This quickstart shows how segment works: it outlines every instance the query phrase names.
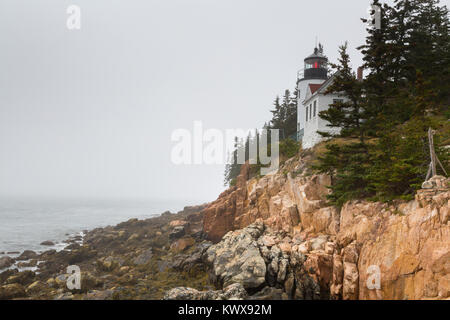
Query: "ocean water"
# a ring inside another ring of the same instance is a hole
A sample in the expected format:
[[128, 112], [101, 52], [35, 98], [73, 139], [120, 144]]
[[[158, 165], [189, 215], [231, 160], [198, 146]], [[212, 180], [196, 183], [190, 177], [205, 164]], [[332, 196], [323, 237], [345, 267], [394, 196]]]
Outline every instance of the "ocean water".
[[[55, 199], [17, 198], [0, 198], [0, 257], [3, 252], [21, 252], [25, 250], [31, 250], [39, 252], [53, 248], [60, 249], [64, 247], [63, 241], [70, 235], [80, 234], [84, 230], [90, 230], [97, 227], [104, 227], [110, 225], [114, 225], [132, 218], [146, 219], [160, 214], [168, 210], [174, 213], [182, 209], [188, 203], [176, 201], [115, 200]], [[49, 239], [55, 243], [54, 247], [41, 246], [40, 243]]]

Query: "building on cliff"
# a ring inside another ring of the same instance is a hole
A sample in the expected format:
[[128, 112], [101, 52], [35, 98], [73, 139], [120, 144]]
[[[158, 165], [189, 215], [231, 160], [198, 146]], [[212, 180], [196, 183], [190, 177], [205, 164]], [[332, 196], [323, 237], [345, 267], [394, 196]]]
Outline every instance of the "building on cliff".
[[327, 110], [330, 105], [338, 100], [345, 100], [344, 96], [337, 94], [325, 94], [327, 89], [333, 81], [334, 75], [328, 76], [328, 59], [324, 54], [322, 45], [319, 43], [319, 47], [314, 49], [314, 53], [304, 59], [304, 68], [298, 72], [297, 88], [298, 92], [297, 101], [297, 140], [302, 143], [302, 147], [306, 149], [312, 147], [323, 139], [317, 131], [336, 133], [340, 132], [338, 128], [333, 128], [328, 126], [326, 121], [319, 117], [319, 112]]

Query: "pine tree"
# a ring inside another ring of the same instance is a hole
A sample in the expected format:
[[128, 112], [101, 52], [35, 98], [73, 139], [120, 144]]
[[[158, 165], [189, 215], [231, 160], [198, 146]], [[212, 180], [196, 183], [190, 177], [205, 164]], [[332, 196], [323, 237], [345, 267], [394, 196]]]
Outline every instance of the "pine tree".
[[326, 94], [335, 93], [345, 95], [345, 99], [331, 104], [327, 110], [319, 113], [320, 117], [328, 122], [330, 127], [340, 128], [339, 133], [319, 132], [322, 136], [340, 138], [340, 140], [328, 144], [325, 154], [319, 157], [320, 164], [314, 168], [320, 172], [329, 174], [333, 176], [332, 192], [330, 199], [334, 204], [341, 205], [351, 198], [364, 197], [368, 195], [368, 182], [366, 178], [369, 160], [369, 147], [367, 143], [368, 129], [370, 112], [367, 112], [367, 107], [362, 90], [363, 86], [357, 79], [350, 65], [350, 60], [347, 50], [347, 43], [340, 47], [339, 63], [331, 66], [336, 69], [334, 81], [327, 90]]
[[297, 97], [298, 93], [297, 89], [291, 94], [289, 90], [286, 90], [284, 99], [283, 103], [286, 109], [285, 118], [284, 130], [286, 138], [289, 138], [296, 134], [297, 130]]
[[236, 177], [240, 174], [241, 166], [242, 168], [242, 163], [240, 163], [238, 155], [243, 151], [244, 147], [244, 143], [241, 138], [240, 140], [237, 136], [235, 139], [234, 149], [231, 155], [230, 156], [229, 162], [227, 163], [225, 167], [224, 178], [224, 185], [226, 186], [230, 186], [234, 185], [236, 181]]
[[284, 119], [284, 111], [282, 110], [282, 106], [280, 102], [280, 98], [281, 97], [277, 96], [274, 101], [273, 106], [274, 104], [274, 109], [270, 111], [272, 114], [272, 118], [270, 122], [270, 128], [273, 128], [280, 129], [283, 123]]
[[[438, 6], [439, 1], [431, 0], [415, 0], [409, 1], [397, 0], [394, 7], [390, 12], [394, 30], [403, 30], [400, 37], [392, 38], [397, 48], [398, 56], [398, 77], [394, 83], [397, 88], [396, 95], [391, 96], [382, 113], [390, 121], [385, 121], [382, 128], [379, 132], [379, 138], [371, 150], [373, 163], [369, 174], [370, 187], [376, 195], [374, 199], [388, 200], [398, 197], [411, 197], [424, 180], [428, 169], [429, 159], [427, 132], [430, 126], [437, 129], [448, 125], [448, 121], [434, 117], [448, 110], [449, 102], [450, 41], [449, 34], [449, 21], [447, 8]], [[442, 152], [439, 133], [436, 137], [436, 146], [445, 166], [448, 156], [448, 152]]]
[[357, 79], [350, 65], [350, 59], [347, 50], [347, 42], [340, 49], [340, 56], [338, 64], [331, 64], [332, 67], [336, 69], [333, 82], [327, 90], [325, 94], [336, 93], [346, 97], [331, 104], [327, 110], [319, 113], [320, 117], [329, 122], [328, 126], [341, 129], [338, 134], [333, 134], [325, 132], [320, 132], [322, 136], [329, 137], [334, 136], [346, 138], [355, 138], [359, 139], [361, 143], [364, 143], [368, 131], [367, 124], [367, 120], [370, 115], [367, 111], [364, 99], [362, 84]]
[[286, 139], [297, 132], [297, 91], [296, 89], [292, 95], [289, 89], [284, 92], [281, 103], [280, 100], [281, 100], [279, 96], [277, 96], [274, 102], [274, 106], [275, 108], [271, 111], [273, 115], [272, 119], [270, 122], [270, 129], [280, 129], [280, 140]]
[[[369, 72], [365, 80], [358, 83], [351, 71], [345, 48], [341, 48], [341, 57], [333, 85], [329, 88], [329, 92], [344, 94], [349, 99], [341, 103], [332, 104], [329, 110], [320, 114], [322, 118], [330, 122], [330, 126], [343, 128], [339, 134], [332, 135], [323, 133], [324, 136], [341, 138], [329, 144], [326, 153], [320, 157], [320, 163], [316, 168], [333, 176], [332, 192], [330, 199], [335, 203], [341, 205], [347, 200], [368, 197], [379, 200], [388, 200], [398, 197], [410, 197], [425, 178], [429, 160], [426, 135], [429, 125], [444, 132], [448, 131], [448, 120], [436, 116], [446, 114], [448, 119], [450, 55], [449, 22], [447, 7], [439, 7], [439, 0], [395, 0], [393, 7], [374, 0], [374, 4], [382, 6], [382, 29], [369, 29], [365, 44], [359, 48], [363, 54], [364, 66]], [[437, 151], [447, 164], [448, 155], [439, 143], [449, 137], [440, 138], [440, 132], [436, 138]]]

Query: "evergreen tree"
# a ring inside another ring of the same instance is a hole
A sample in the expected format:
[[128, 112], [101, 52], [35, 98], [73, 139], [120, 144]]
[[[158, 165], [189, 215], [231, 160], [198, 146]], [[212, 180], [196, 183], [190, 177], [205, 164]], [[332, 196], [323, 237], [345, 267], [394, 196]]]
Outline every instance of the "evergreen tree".
[[297, 89], [292, 93], [288, 90], [286, 90], [283, 100], [283, 104], [286, 108], [284, 125], [283, 130], [284, 128], [285, 138], [289, 138], [297, 132], [297, 97], [298, 93]]
[[329, 106], [328, 110], [318, 113], [321, 118], [329, 122], [330, 127], [340, 128], [340, 131], [335, 133], [319, 132], [323, 137], [336, 137], [342, 139], [328, 144], [325, 154], [319, 157], [320, 164], [314, 168], [320, 172], [329, 174], [333, 176], [332, 192], [330, 199], [334, 203], [340, 205], [350, 199], [368, 196], [367, 170], [369, 166], [369, 147], [367, 143], [369, 118], [371, 113], [367, 111], [367, 107], [363, 93], [363, 86], [357, 79], [350, 65], [350, 60], [347, 50], [347, 44], [340, 47], [340, 53], [339, 64], [331, 64], [336, 71], [334, 81], [325, 93], [336, 93], [345, 95], [345, 99], [337, 101]]
[[277, 96], [274, 102], [274, 106], [275, 108], [271, 111], [273, 115], [272, 119], [270, 122], [270, 129], [280, 129], [280, 139], [285, 139], [292, 135], [296, 133], [297, 129], [297, 89], [292, 96], [290, 90], [286, 89], [282, 98], [282, 102], [280, 104], [280, 97]]
[[[387, 200], [397, 197], [410, 197], [423, 181], [427, 172], [429, 159], [426, 135], [429, 126], [442, 129], [448, 127], [448, 121], [434, 116], [448, 114], [449, 96], [449, 22], [447, 7], [439, 7], [439, 0], [395, 0], [393, 6], [373, 1], [382, 7], [382, 22], [381, 29], [369, 29], [365, 44], [359, 48], [363, 54], [364, 66], [370, 72], [364, 81], [357, 82], [351, 70], [345, 46], [341, 48], [341, 54], [334, 83], [327, 92], [344, 94], [348, 100], [332, 104], [328, 110], [319, 115], [329, 122], [331, 127], [342, 128], [339, 134], [331, 134], [321, 133], [325, 136], [339, 138], [330, 143], [316, 168], [333, 176], [331, 200], [340, 206], [349, 199], [369, 197]], [[448, 158], [448, 152], [443, 152], [439, 141], [443, 141], [438, 134], [436, 141], [437, 151], [445, 164]]]
[[274, 104], [274, 109], [270, 111], [272, 114], [272, 118], [269, 124], [270, 128], [275, 128], [279, 129], [282, 125], [284, 120], [284, 112], [281, 105], [279, 96], [277, 96], [274, 101], [273, 106]]
[[231, 155], [230, 154], [230, 159], [228, 163], [227, 163], [225, 167], [224, 180], [224, 185], [226, 186], [230, 186], [235, 184], [236, 178], [240, 173], [241, 168], [243, 163], [239, 163], [239, 157], [238, 155], [242, 152], [243, 152], [245, 146], [243, 141], [237, 137], [235, 137], [235, 140], [234, 149]]

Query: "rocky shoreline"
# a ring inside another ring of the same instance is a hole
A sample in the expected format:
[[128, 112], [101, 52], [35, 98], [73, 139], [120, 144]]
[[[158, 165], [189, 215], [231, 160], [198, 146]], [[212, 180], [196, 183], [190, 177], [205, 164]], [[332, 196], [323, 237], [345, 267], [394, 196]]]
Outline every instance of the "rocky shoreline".
[[[88, 231], [82, 238], [73, 239], [62, 251], [48, 250], [40, 254], [26, 250], [16, 259], [6, 257], [0, 258], [0, 269], [18, 262], [36, 269], [21, 271], [11, 269], [0, 273], [0, 299], [54, 299], [58, 300], [167, 299], [174, 300], [237, 299], [260, 300], [289, 299], [450, 299], [450, 197], [449, 180], [439, 176], [432, 179], [430, 188], [418, 191], [415, 200], [386, 203], [355, 201], [347, 203], [340, 209], [327, 205], [329, 177], [312, 174], [308, 168], [311, 155], [305, 154], [285, 162], [278, 172], [267, 176], [248, 179], [248, 167], [244, 166], [235, 186], [221, 194], [217, 200], [208, 204], [186, 208], [175, 214], [167, 212], [157, 217], [144, 220], [132, 219], [117, 225]], [[81, 289], [68, 290], [67, 285], [67, 268], [72, 264], [81, 269]]]
[[[114, 226], [99, 228], [86, 232], [83, 237], [74, 237], [67, 239], [67, 246], [62, 250], [51, 249], [39, 254], [28, 249], [15, 258], [7, 257], [0, 258], [0, 270], [15, 265], [34, 269], [21, 271], [16, 268], [9, 269], [0, 273], [0, 299], [149, 299], [161, 299], [166, 291], [176, 286], [194, 286], [201, 289], [216, 289], [207, 282], [208, 276], [202, 264], [197, 263], [203, 252], [211, 243], [203, 239], [201, 213], [205, 206], [188, 207], [176, 214], [164, 213], [160, 216], [144, 220], [132, 219]], [[66, 283], [69, 276], [66, 272], [68, 265], [78, 265], [81, 271], [81, 290], [68, 290]]]

